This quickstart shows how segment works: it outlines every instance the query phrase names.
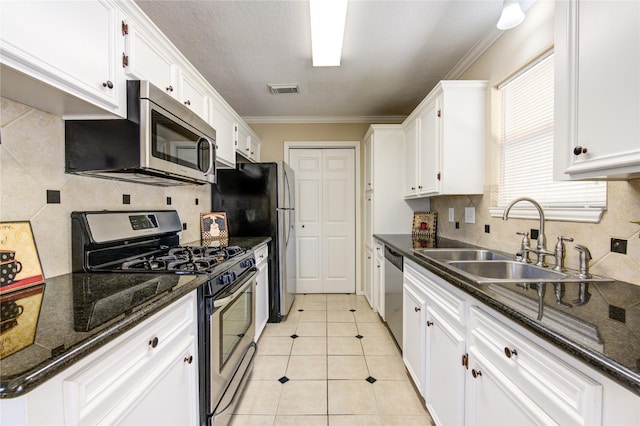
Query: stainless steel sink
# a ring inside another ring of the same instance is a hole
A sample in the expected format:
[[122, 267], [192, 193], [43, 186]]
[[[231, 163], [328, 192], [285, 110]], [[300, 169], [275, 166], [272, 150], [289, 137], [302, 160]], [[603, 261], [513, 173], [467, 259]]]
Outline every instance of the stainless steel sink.
[[417, 255], [437, 260], [449, 262], [454, 261], [481, 260], [509, 260], [513, 258], [510, 256], [483, 249], [467, 249], [463, 248], [457, 249], [446, 249], [427, 248], [423, 249], [414, 249], [414, 251]]
[[415, 255], [430, 259], [468, 278], [478, 284], [493, 283], [497, 284], [518, 283], [551, 283], [584, 282], [604, 282], [611, 281], [611, 279], [594, 275], [587, 279], [580, 277], [577, 271], [558, 272], [552, 269], [514, 260], [513, 256], [485, 249], [457, 248], [440, 249], [436, 248], [413, 249]]
[[449, 266], [460, 270], [472, 276], [479, 282], [485, 281], [494, 282], [500, 281], [505, 282], [560, 282], [565, 280], [570, 276], [567, 274], [525, 263], [514, 261], [496, 260], [494, 261], [461, 261], [449, 262]]

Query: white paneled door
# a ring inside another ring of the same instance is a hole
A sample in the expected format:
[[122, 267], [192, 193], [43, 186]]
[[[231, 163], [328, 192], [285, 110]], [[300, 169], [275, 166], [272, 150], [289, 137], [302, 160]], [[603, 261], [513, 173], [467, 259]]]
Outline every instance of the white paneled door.
[[354, 149], [290, 149], [289, 154], [289, 163], [295, 172], [296, 180], [296, 245], [298, 249], [297, 258], [297, 293], [355, 293], [355, 225], [355, 160]]

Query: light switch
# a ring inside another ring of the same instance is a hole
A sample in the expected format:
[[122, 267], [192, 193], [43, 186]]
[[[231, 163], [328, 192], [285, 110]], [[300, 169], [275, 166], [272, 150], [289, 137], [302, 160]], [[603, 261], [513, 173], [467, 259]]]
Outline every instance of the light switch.
[[454, 222], [455, 220], [455, 212], [454, 208], [449, 208], [448, 213], [448, 221], [450, 222]]
[[466, 207], [465, 210], [465, 223], [475, 224], [475, 207]]

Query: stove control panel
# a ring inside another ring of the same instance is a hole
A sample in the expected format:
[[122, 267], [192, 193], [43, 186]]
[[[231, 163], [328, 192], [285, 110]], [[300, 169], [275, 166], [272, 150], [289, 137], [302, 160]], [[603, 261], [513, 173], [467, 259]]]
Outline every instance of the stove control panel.
[[158, 228], [158, 220], [154, 214], [144, 214], [142, 215], [133, 215], [129, 216], [129, 220], [133, 229], [134, 230], [149, 229], [154, 228]]

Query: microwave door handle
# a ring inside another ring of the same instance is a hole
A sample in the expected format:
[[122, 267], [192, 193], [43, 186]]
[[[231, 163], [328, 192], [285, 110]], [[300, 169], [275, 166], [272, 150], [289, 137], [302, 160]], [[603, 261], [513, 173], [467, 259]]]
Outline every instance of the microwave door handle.
[[[197, 158], [198, 164], [200, 164], [201, 144], [205, 142], [209, 144], [210, 152], [215, 153], [215, 147], [213, 143], [207, 138], [201, 138], [197, 144]], [[215, 154], [210, 156], [209, 162], [209, 166], [207, 170], [201, 170], [204, 175], [209, 175], [213, 173], [215, 169]]]

